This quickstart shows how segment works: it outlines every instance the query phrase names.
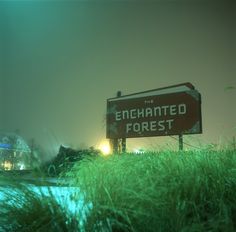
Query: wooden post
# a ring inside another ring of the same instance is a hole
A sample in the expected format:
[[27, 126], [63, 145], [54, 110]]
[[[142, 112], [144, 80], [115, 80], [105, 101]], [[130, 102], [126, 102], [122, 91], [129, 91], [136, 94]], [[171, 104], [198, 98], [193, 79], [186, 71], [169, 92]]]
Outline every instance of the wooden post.
[[[110, 143], [111, 149], [113, 153], [114, 154], [121, 153], [125, 153], [126, 151], [126, 138], [117, 138], [113, 139], [110, 139]], [[117, 91], [117, 97], [121, 97], [121, 91]]]
[[122, 138], [122, 153], [125, 153], [126, 151], [126, 138]]
[[113, 139], [109, 139], [109, 143], [110, 149], [112, 152], [113, 154], [114, 150], [114, 143]]
[[122, 139], [118, 139], [118, 152], [119, 154], [122, 153]]
[[179, 137], [179, 151], [182, 151], [183, 149], [183, 134], [180, 134]]
[[[115, 138], [115, 139], [110, 140], [110, 142], [112, 145], [112, 150], [113, 154], [116, 154], [120, 152], [119, 146], [120, 147], [119, 145], [120, 143], [119, 139]], [[121, 91], [117, 91], [117, 97], [121, 97]]]
[[113, 154], [117, 154], [118, 152], [119, 143], [118, 145], [118, 139], [113, 139]]

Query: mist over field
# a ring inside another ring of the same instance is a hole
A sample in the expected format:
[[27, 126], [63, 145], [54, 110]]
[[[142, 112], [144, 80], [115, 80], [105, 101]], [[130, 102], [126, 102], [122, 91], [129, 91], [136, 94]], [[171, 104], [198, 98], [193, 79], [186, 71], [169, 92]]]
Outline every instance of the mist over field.
[[[0, 118], [0, 131], [5, 132], [17, 132], [28, 141], [33, 138], [41, 146], [51, 154], [55, 156], [61, 144], [77, 148], [94, 146], [98, 147], [101, 142], [105, 140], [105, 133], [106, 99], [116, 96], [116, 91], [121, 90], [123, 95], [190, 81], [202, 95], [203, 134], [184, 137], [186, 142], [198, 146], [211, 143], [222, 144], [230, 143], [235, 135], [236, 119], [236, 110], [234, 102], [236, 98], [236, 89], [226, 87], [236, 87], [235, 78], [235, 5], [233, 1], [160, 1], [0, 1], [0, 8]], [[167, 137], [127, 139], [127, 148], [131, 151], [139, 146], [148, 149], [158, 149], [167, 142], [173, 148], [179, 148], [174, 139]]]

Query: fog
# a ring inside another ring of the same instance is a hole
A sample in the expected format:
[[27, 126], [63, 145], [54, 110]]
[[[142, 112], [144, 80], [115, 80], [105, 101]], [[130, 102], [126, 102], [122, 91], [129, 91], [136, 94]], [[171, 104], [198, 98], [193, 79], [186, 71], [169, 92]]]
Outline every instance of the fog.
[[[235, 105], [236, 89], [227, 87], [236, 86], [235, 69], [235, 4], [231, 1], [63, 1], [0, 1], [0, 33], [1, 37], [0, 70], [1, 74], [0, 85], [1, 97], [0, 128], [2, 132], [13, 132], [17, 130], [26, 140], [34, 138], [36, 142], [52, 153], [56, 152], [61, 144], [77, 148], [82, 147], [98, 146], [106, 137], [105, 133], [106, 99], [115, 96], [119, 89], [123, 95], [185, 82], [191, 82], [202, 95], [202, 106], [203, 134], [190, 136], [190, 144], [229, 142], [236, 133], [236, 109]], [[127, 140], [127, 145], [130, 150], [137, 146], [157, 148], [159, 144], [169, 142], [175, 144], [175, 140], [165, 137], [134, 139]]]

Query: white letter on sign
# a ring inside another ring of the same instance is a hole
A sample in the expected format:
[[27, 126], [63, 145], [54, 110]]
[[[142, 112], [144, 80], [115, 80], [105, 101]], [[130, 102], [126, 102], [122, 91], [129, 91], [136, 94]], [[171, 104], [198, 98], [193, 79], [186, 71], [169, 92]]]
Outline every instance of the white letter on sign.
[[129, 111], [128, 110], [124, 110], [123, 109], [122, 114], [123, 119], [129, 119]]
[[148, 125], [149, 127], [148, 122], [142, 122], [142, 132], [147, 131], [149, 131]]
[[176, 115], [176, 105], [170, 105], [170, 115]]
[[160, 131], [164, 131], [165, 130], [165, 126], [162, 124], [166, 121], [162, 120], [160, 121], [158, 121], [158, 126], [161, 127], [157, 130]]
[[170, 130], [172, 128], [172, 124], [174, 120], [175, 119], [170, 119], [165, 121], [168, 122], [168, 129]]
[[146, 117], [152, 117], [153, 116], [152, 109], [150, 108], [146, 108]]
[[142, 108], [143, 109], [138, 109], [137, 112], [137, 117], [139, 118], [143, 118], [144, 116], [144, 109]]
[[150, 131], [156, 131], [156, 121], [150, 121]]
[[132, 123], [127, 123], [126, 126], [126, 132], [127, 134], [130, 130], [131, 132], [131, 129]]
[[131, 117], [130, 115], [131, 120], [132, 119], [135, 119], [137, 117], [136, 113], [136, 109], [131, 109], [130, 112]]
[[140, 132], [140, 124], [138, 123], [134, 123], [133, 126], [133, 131], [136, 132]]
[[186, 114], [186, 104], [180, 104], [178, 107], [179, 114]]
[[116, 116], [116, 121], [120, 121], [121, 119], [121, 112], [119, 110], [117, 113], [116, 111], [116, 115], [115, 118]]

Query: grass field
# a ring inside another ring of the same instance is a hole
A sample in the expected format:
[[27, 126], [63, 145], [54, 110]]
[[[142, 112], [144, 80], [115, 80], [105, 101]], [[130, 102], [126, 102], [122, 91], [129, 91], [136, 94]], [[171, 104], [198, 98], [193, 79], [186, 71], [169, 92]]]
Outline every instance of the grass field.
[[[69, 197], [74, 203], [79, 202], [83, 192], [85, 205], [93, 205], [86, 215], [87, 219], [81, 227], [79, 221], [84, 215], [77, 211], [73, 214], [69, 214], [54, 201], [56, 196], [52, 194], [45, 199], [36, 197], [29, 191], [19, 190], [25, 192], [23, 210], [10, 202], [1, 202], [0, 209], [7, 208], [9, 213], [0, 215], [0, 224], [14, 222], [19, 231], [31, 231], [23, 228], [32, 228], [36, 231], [105, 231], [120, 232], [124, 231], [157, 232], [172, 232], [215, 231], [230, 232], [236, 231], [236, 152], [231, 150], [209, 151], [202, 151], [174, 152], [169, 151], [157, 153], [131, 154], [114, 155], [106, 157], [100, 156], [96, 158], [84, 159], [78, 163], [69, 171], [63, 174], [61, 178], [67, 178], [71, 186], [80, 188], [79, 194], [74, 193]], [[16, 201], [22, 201], [18, 194]], [[33, 220], [28, 220], [29, 216]]]

